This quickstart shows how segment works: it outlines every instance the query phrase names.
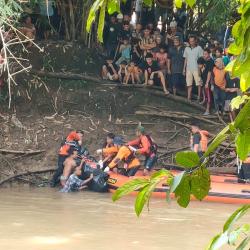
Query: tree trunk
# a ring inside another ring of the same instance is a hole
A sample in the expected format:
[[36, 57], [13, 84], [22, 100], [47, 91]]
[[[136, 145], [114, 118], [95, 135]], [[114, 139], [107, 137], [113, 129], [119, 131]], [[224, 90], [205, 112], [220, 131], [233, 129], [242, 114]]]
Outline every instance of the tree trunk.
[[75, 19], [73, 5], [71, 0], [68, 0], [69, 14], [70, 26], [69, 24], [70, 28], [71, 40], [74, 41], [76, 37], [76, 32]]

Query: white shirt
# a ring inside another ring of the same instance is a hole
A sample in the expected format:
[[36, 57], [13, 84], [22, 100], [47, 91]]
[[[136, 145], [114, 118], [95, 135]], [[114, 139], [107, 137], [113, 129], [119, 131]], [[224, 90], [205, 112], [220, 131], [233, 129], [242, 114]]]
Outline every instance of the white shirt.
[[199, 46], [197, 46], [193, 48], [189, 47], [187, 47], [185, 48], [183, 57], [187, 59], [187, 66], [186, 70], [191, 72], [198, 71], [198, 66], [197, 62], [198, 58], [203, 56], [203, 49]]

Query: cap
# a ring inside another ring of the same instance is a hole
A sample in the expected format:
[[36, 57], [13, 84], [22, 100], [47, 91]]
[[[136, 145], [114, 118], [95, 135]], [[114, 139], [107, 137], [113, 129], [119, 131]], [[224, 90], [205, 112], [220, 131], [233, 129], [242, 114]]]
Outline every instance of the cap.
[[139, 125], [136, 130], [142, 133], [145, 133], [145, 128], [144, 127]]
[[176, 21], [172, 21], [171, 23], [170, 21], [170, 28], [173, 27], [177, 27], [177, 22]]
[[123, 13], [122, 15], [121, 13], [117, 15], [117, 19], [123, 19]]
[[116, 145], [120, 145], [124, 144], [123, 138], [119, 136], [116, 136], [113, 141], [114, 144]]

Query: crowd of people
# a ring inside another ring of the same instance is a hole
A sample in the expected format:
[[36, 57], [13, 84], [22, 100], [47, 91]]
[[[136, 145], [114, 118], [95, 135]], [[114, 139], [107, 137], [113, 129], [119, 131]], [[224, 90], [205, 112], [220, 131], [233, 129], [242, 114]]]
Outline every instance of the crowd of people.
[[197, 93], [197, 102], [206, 107], [205, 115], [210, 115], [213, 105], [216, 114], [222, 114], [225, 112], [229, 112], [231, 120], [235, 117], [230, 107], [230, 101], [239, 94], [240, 87], [238, 78], [232, 77], [230, 73], [225, 71], [225, 67], [235, 58], [228, 54], [219, 42], [211, 39], [204, 43], [195, 35], [191, 33], [187, 36], [183, 28], [183, 23], [176, 22], [177, 16], [167, 26], [166, 30], [152, 21], [142, 24], [139, 18], [133, 26], [130, 14], [111, 15], [105, 26], [105, 36], [104, 44], [106, 52], [105, 62], [102, 68], [101, 74], [103, 79], [114, 81], [123, 84], [137, 84], [162, 86], [163, 90], [166, 95], [172, 92], [175, 96], [179, 90], [186, 89], [188, 102], [192, 102], [194, 94]]

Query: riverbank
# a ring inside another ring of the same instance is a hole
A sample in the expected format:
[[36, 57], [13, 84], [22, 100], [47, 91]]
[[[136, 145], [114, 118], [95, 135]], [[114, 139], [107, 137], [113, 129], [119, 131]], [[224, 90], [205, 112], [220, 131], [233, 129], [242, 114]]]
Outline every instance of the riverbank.
[[[115, 85], [99, 81], [97, 75], [100, 68], [100, 60], [91, 58], [95, 63], [87, 63], [85, 68], [80, 61], [90, 53], [79, 45], [56, 44], [52, 43], [45, 47], [45, 54], [50, 54], [50, 58], [54, 58], [53, 70], [62, 74], [76, 74], [86, 76], [86, 71], [92, 79], [66, 79], [61, 76], [52, 77], [48, 75], [34, 74], [34, 70], [41, 72], [52, 72], [52, 68], [44, 67], [43, 54], [37, 53], [35, 47], [33, 53], [27, 55], [33, 58], [33, 74], [18, 75], [18, 85], [15, 91], [20, 93], [13, 101], [10, 111], [6, 103], [0, 106], [0, 128], [1, 148], [6, 152], [0, 152], [1, 161], [0, 168], [0, 182], [10, 178], [2, 184], [12, 183], [16, 181], [20, 183], [26, 182], [35, 186], [47, 185], [50, 174], [56, 166], [57, 152], [61, 142], [70, 130], [81, 129], [85, 131], [85, 144], [94, 157], [95, 152], [102, 144], [106, 133], [111, 132], [122, 135], [126, 141], [134, 137], [134, 130], [140, 121], [160, 146], [159, 150], [160, 158], [157, 168], [174, 164], [174, 154], [179, 150], [189, 147], [189, 124], [195, 123], [214, 134], [224, 126], [214, 116], [204, 120], [200, 115], [202, 111], [198, 104], [189, 105], [185, 98], [180, 97], [166, 96], [158, 89]], [[214, 167], [223, 167], [225, 166], [214, 161]], [[36, 171], [45, 170], [46, 174], [35, 174]], [[35, 154], [30, 154], [30, 150], [42, 151]], [[11, 150], [22, 151], [22, 153], [11, 152]], [[20, 173], [28, 174], [16, 177]], [[75, 63], [71, 61], [77, 56]], [[67, 64], [66, 71], [62, 70]], [[230, 172], [236, 170], [231, 168]], [[77, 64], [82, 65], [77, 68]]]

